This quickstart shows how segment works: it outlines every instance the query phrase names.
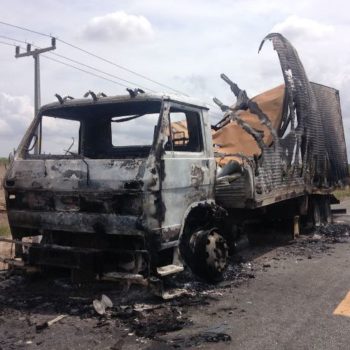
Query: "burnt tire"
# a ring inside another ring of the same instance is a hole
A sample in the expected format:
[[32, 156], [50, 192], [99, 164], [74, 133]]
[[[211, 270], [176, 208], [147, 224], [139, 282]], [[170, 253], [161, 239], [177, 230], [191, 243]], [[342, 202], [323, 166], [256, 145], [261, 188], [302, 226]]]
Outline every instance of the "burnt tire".
[[229, 251], [229, 249], [226, 241], [216, 228], [213, 228], [208, 230], [201, 230], [196, 232], [192, 235], [189, 243], [192, 254], [192, 260], [190, 264], [191, 270], [199, 277], [209, 282], [217, 282], [222, 280], [224, 272], [227, 266]]
[[322, 223], [321, 208], [320, 202], [318, 199], [314, 198], [312, 203], [312, 207], [311, 210], [313, 227], [316, 228], [320, 227]]
[[316, 195], [311, 197], [311, 201], [309, 211], [309, 220], [312, 225], [312, 228], [315, 229], [319, 227], [324, 224], [331, 223], [332, 221], [332, 217], [330, 201], [330, 197], [326, 195]]
[[321, 218], [322, 222], [326, 224], [328, 223], [332, 223], [332, 215], [331, 208], [330, 199], [328, 196], [324, 196], [326, 197], [322, 198], [321, 205]]

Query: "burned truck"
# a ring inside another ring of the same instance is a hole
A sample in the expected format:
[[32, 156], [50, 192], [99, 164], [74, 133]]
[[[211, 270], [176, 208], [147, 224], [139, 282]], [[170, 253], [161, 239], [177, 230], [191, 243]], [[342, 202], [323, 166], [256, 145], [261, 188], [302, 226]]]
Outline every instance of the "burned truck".
[[[164, 277], [182, 271], [185, 263], [198, 276], [215, 281], [220, 278], [240, 236], [261, 226], [279, 222], [297, 232], [301, 226], [318, 225], [331, 220], [330, 204], [335, 200], [331, 192], [348, 178], [347, 156], [338, 90], [309, 81], [296, 51], [281, 34], [270, 34], [262, 41], [271, 40], [280, 60], [284, 84], [253, 98], [222, 74], [237, 99], [236, 104], [228, 106], [215, 99], [223, 112], [222, 119], [214, 125], [210, 124], [208, 106], [190, 98], [178, 95], [145, 93], [141, 90], [129, 90], [127, 95], [109, 97], [91, 92], [86, 99], [73, 99], [58, 97], [59, 101], [42, 107], [23, 138], [8, 169], [4, 182], [8, 215], [12, 236], [11, 242], [16, 245], [16, 258], [5, 262], [26, 266], [42, 267], [55, 266], [70, 269], [74, 276], [135, 280], [144, 283], [159, 283]], [[41, 242], [26, 239], [38, 235]], [[42, 137], [36, 133], [41, 124]], [[32, 152], [38, 144], [39, 154]]]

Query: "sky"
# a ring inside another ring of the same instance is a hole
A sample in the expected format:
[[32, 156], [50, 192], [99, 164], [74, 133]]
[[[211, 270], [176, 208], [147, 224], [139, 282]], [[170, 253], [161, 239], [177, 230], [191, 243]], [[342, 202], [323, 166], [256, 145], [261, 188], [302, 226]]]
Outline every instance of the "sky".
[[[280, 84], [283, 80], [277, 56], [271, 44], [266, 45], [258, 55], [258, 47], [264, 36], [271, 32], [280, 32], [296, 47], [310, 80], [333, 87], [340, 90], [345, 132], [348, 145], [350, 145], [350, 25], [349, 14], [350, 6], [347, 1], [337, 1], [311, 0], [307, 1], [247, 0], [224, 1], [145, 0], [58, 1], [54, 0], [10, 1], [0, 0], [1, 8], [0, 21], [22, 26], [55, 36], [62, 40], [94, 53], [120, 66], [211, 104], [213, 96], [228, 104], [233, 104], [235, 100], [227, 85], [219, 77], [223, 72], [252, 96]], [[34, 92], [34, 63], [31, 57], [16, 59], [14, 55], [14, 47], [0, 44], [0, 155], [5, 157], [17, 147], [33, 116]], [[55, 101], [55, 93], [81, 98], [89, 90], [113, 95], [125, 93], [125, 87], [71, 68], [41, 57], [41, 103], [45, 104]], [[101, 60], [97, 59], [58, 41], [55, 52], [123, 79], [131, 83], [119, 82], [132, 88], [140, 87], [162, 92], [171, 90]], [[0, 41], [10, 43], [15, 41], [2, 38], [5, 36], [30, 43], [41, 47], [50, 46], [50, 38], [13, 28], [0, 24]], [[51, 136], [58, 139], [62, 136], [62, 130], [55, 133], [53, 127]], [[211, 107], [213, 119], [217, 118], [217, 109]], [[46, 56], [64, 61], [48, 52]], [[104, 76], [112, 81], [118, 79]], [[79, 68], [91, 71], [85, 67]]]

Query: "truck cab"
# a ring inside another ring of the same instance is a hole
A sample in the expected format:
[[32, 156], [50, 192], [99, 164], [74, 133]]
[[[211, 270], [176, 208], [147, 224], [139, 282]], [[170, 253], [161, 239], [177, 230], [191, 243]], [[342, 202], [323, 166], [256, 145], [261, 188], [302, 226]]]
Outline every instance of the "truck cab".
[[[4, 184], [9, 221], [13, 238], [16, 244], [16, 254], [29, 264], [39, 266], [56, 266], [68, 268], [80, 276], [85, 272], [101, 276], [111, 273], [120, 278], [129, 277], [144, 279], [152, 275], [163, 276], [183, 270], [178, 248], [188, 215], [196, 208], [211, 208], [214, 204], [215, 163], [207, 107], [189, 98], [176, 96], [141, 93], [136, 93], [123, 96], [65, 100], [43, 106], [23, 137], [5, 177]], [[40, 236], [40, 243], [23, 243], [23, 237]], [[32, 151], [37, 145], [39, 152]], [[27, 249], [22, 249], [22, 245], [28, 245]]]

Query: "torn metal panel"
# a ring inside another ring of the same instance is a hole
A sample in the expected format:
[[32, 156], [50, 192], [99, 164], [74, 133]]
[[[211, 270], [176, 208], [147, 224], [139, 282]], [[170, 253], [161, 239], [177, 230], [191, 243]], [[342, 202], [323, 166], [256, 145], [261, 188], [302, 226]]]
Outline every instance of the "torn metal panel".
[[261, 43], [259, 51], [266, 40], [271, 40], [274, 48], [277, 52], [279, 57], [283, 75], [288, 93], [290, 111], [292, 115], [295, 108], [297, 120], [295, 121], [291, 117], [291, 122], [297, 123], [296, 129], [297, 135], [303, 139], [301, 146], [301, 151], [303, 159], [303, 170], [308, 172], [312, 171], [313, 180], [323, 184], [327, 184], [327, 166], [329, 162], [329, 156], [327, 152], [325, 140], [326, 138], [326, 130], [324, 125], [320, 116], [320, 112], [315, 94], [312, 88], [299, 57], [295, 49], [286, 38], [277, 33], [273, 33], [266, 36]]
[[[277, 100], [261, 98], [265, 93], [249, 100], [247, 94], [225, 76], [224, 78], [237, 98], [237, 103], [225, 111], [223, 119], [213, 127], [213, 138], [216, 149], [216, 161], [224, 170], [235, 161], [253, 169], [254, 177], [246, 179], [251, 183], [247, 188], [241, 177], [229, 184], [218, 182], [216, 189], [216, 197], [218, 202], [230, 207], [244, 207], [248, 205], [259, 206], [300, 195], [304, 192], [309, 192], [316, 187], [324, 190], [340, 183], [348, 176], [347, 156], [339, 102], [339, 95], [336, 90], [318, 84], [310, 83], [295, 48], [281, 35], [273, 33], [268, 35], [260, 45], [260, 50], [265, 40], [271, 40], [278, 54], [285, 82], [284, 98]], [[254, 188], [253, 201], [244, 202], [244, 192], [250, 187]], [[254, 130], [261, 130], [261, 125], [266, 126], [264, 140], [257, 136]], [[257, 115], [255, 119], [247, 119], [241, 110], [249, 110], [249, 113]], [[266, 136], [267, 132], [272, 136], [267, 143]], [[235, 201], [230, 199], [238, 196], [239, 200]], [[274, 113], [267, 112], [271, 107]], [[261, 123], [259, 128], [256, 120]], [[277, 102], [277, 108], [272, 105]]]
[[250, 166], [245, 166], [241, 176], [232, 182], [228, 181], [220, 181], [218, 180], [215, 189], [216, 199], [219, 204], [226, 208], [240, 208], [245, 207], [247, 203], [253, 200], [255, 196], [253, 184], [254, 184], [254, 175]]
[[[221, 74], [223, 80], [228, 83], [237, 100], [235, 107], [231, 108], [231, 111], [222, 104], [218, 99], [213, 99], [221, 108], [224, 112], [228, 111], [223, 119], [217, 124], [213, 128], [214, 130], [227, 124], [231, 120], [236, 120], [235, 114], [234, 112], [239, 110], [244, 111], [249, 110], [250, 113], [258, 117], [261, 124], [267, 127], [273, 138], [273, 142], [278, 142], [278, 139], [276, 131], [269, 117], [265, 113], [260, 107], [256, 100], [260, 97], [256, 97], [253, 99], [249, 99], [247, 94], [245, 90], [241, 90], [238, 85], [233, 82], [225, 75]], [[259, 142], [251, 131], [249, 133]]]
[[[225, 114], [222, 120], [214, 126], [213, 139], [215, 150], [220, 156], [216, 158], [220, 166], [227, 164], [232, 159], [240, 160], [227, 154], [241, 154], [248, 157], [260, 156], [265, 145], [269, 146], [276, 141], [277, 136], [276, 132], [281, 124], [281, 120], [283, 112], [285, 96], [285, 87], [282, 85], [267, 91], [245, 102], [243, 108], [246, 110], [240, 109], [241, 105], [232, 106]], [[254, 132], [246, 132], [234, 121], [238, 118]], [[253, 134], [257, 136], [258, 144], [255, 140]], [[228, 157], [222, 157], [221, 155], [226, 153]], [[253, 111], [250, 111], [248, 107], [248, 103]], [[256, 134], [261, 132], [261, 136]], [[258, 108], [253, 107], [257, 104]], [[271, 121], [267, 123], [266, 119]], [[259, 115], [252, 113], [257, 112]]]

